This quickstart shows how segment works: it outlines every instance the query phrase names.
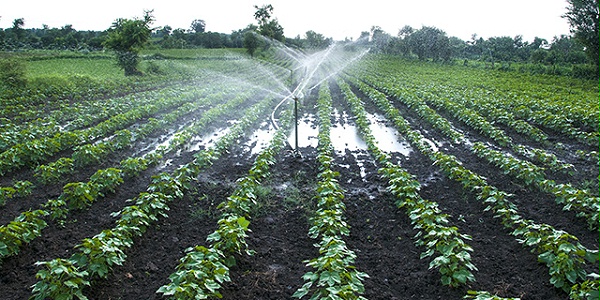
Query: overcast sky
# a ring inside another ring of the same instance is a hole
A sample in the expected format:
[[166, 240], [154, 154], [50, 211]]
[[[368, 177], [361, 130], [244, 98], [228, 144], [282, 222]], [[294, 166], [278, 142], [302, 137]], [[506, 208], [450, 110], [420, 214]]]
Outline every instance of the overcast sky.
[[468, 41], [474, 33], [483, 38], [522, 35], [526, 41], [532, 41], [536, 35], [551, 41], [554, 36], [569, 34], [569, 26], [566, 20], [560, 17], [566, 12], [567, 1], [563, 0], [505, 0], [501, 1], [485, 0], [369, 0], [365, 1], [351, 0], [229, 0], [108, 0], [96, 1], [74, 0], [53, 0], [9, 1], [3, 0], [0, 10], [0, 28], [10, 28], [14, 19], [25, 18], [25, 28], [41, 28], [43, 24], [59, 28], [69, 23], [77, 30], [106, 30], [116, 18], [127, 18], [142, 17], [143, 11], [153, 9], [156, 20], [154, 27], [169, 25], [174, 29], [179, 28], [189, 29], [193, 19], [206, 20], [206, 30], [225, 33], [244, 28], [251, 23], [256, 23], [253, 17], [255, 10], [254, 5], [272, 4], [274, 8], [273, 14], [284, 28], [284, 33], [287, 37], [304, 36], [305, 31], [312, 30], [337, 40], [347, 37], [356, 39], [362, 31], [369, 31], [372, 26], [378, 26], [393, 36], [406, 24], [418, 29], [424, 26], [433, 26], [443, 30], [450, 36], [455, 36]]

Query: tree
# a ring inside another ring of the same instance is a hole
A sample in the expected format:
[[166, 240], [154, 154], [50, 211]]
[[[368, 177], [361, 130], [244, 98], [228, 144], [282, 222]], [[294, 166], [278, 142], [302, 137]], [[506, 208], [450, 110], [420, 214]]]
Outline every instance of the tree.
[[576, 42], [576, 40], [566, 35], [562, 35], [558, 37], [555, 36], [550, 47], [550, 50], [553, 55], [559, 62], [571, 64], [586, 64], [586, 56], [583, 45], [580, 43]]
[[277, 19], [271, 19], [272, 16], [273, 6], [270, 4], [266, 5], [261, 6], [263, 7], [254, 6], [257, 10], [254, 15], [259, 24], [258, 32], [262, 35], [281, 42], [285, 42], [285, 39], [283, 27], [279, 24]]
[[449, 38], [447, 37], [445, 32], [434, 27], [423, 26], [421, 29], [417, 30], [409, 36], [407, 37], [409, 46], [412, 52], [417, 55], [420, 60], [431, 58], [435, 60], [439, 59], [448, 60], [450, 59], [451, 50]]
[[598, 72], [599, 60], [599, 0], [567, 0], [569, 5], [567, 8], [568, 12], [563, 17], [567, 18], [571, 27], [571, 31], [574, 35], [575, 39], [585, 46], [586, 50], [585, 51], [588, 57]]
[[306, 32], [306, 47], [316, 49], [323, 49], [327, 47], [331, 44], [331, 40], [324, 37], [324, 35], [316, 32], [312, 30], [310, 30]]
[[259, 40], [257, 37], [255, 32], [251, 31], [246, 31], [244, 34], [243, 44], [249, 54], [253, 57], [256, 50], [258, 49], [259, 45]]
[[485, 44], [487, 49], [489, 53], [485, 53], [490, 55], [492, 60], [492, 64], [497, 60], [508, 62], [512, 61], [516, 56], [516, 47], [513, 38], [506, 36], [502, 36], [500, 37], [492, 37], [487, 40]]
[[24, 18], [19, 18], [14, 20], [13, 19], [13, 24], [12, 31], [14, 32], [16, 39], [17, 40], [21, 40], [23, 37], [25, 33], [25, 30], [23, 29], [24, 23], [25, 25]]
[[206, 24], [207, 23], [203, 20], [197, 19], [191, 22], [191, 30], [195, 32], [196, 33], [201, 33], [205, 32]]
[[381, 27], [377, 26], [372, 26], [370, 31], [371, 41], [374, 47], [374, 52], [385, 52], [386, 48], [391, 40], [391, 36], [384, 31]]
[[139, 61], [139, 52], [150, 39], [152, 30], [149, 25], [155, 20], [152, 15], [152, 11], [144, 11], [144, 18], [131, 20], [120, 18], [116, 20], [108, 31], [108, 36], [104, 43], [104, 46], [115, 51], [117, 56], [117, 63], [124, 71], [126, 76], [133, 75], [141, 75], [141, 73], [137, 68]]

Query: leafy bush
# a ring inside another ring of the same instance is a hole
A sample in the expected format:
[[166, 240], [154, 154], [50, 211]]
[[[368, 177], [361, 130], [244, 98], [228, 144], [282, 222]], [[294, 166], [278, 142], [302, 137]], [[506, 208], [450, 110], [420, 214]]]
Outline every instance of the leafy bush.
[[26, 67], [24, 63], [20, 60], [13, 58], [9, 58], [5, 59], [0, 59], [0, 82], [3, 82], [7, 87], [14, 88], [21, 88], [25, 86], [27, 82], [27, 80], [25, 76], [26, 72]]
[[164, 75], [166, 72], [160, 68], [160, 66], [156, 63], [148, 60], [146, 68], [146, 72], [149, 74], [162, 75]]
[[588, 64], [586, 65], [574, 65], [573, 68], [573, 77], [585, 79], [598, 79], [599, 77], [599, 72], [598, 68], [592, 65]]

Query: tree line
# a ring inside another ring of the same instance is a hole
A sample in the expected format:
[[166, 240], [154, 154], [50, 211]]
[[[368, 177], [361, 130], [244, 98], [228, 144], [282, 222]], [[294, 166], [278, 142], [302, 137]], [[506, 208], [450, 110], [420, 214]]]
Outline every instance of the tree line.
[[[569, 10], [563, 17], [569, 21], [572, 35], [555, 36], [551, 41], [537, 37], [532, 41], [524, 41], [521, 35], [513, 37], [503, 36], [484, 39], [474, 34], [468, 42], [448, 35], [442, 30], [428, 25], [418, 29], [407, 26], [402, 27], [395, 36], [387, 33], [377, 26], [373, 26], [370, 31], [363, 31], [358, 40], [347, 44], [369, 47], [375, 52], [425, 60], [445, 62], [464, 60], [464, 64], [474, 61], [488, 65], [493, 68], [510, 68], [512, 63], [533, 63], [532, 71], [547, 73], [561, 74], [565, 68], [559, 66], [573, 66], [571, 75], [582, 77], [598, 77], [598, 0], [567, 0]], [[285, 38], [283, 27], [273, 15], [273, 6], [268, 4], [260, 7], [254, 6], [256, 10], [254, 17], [259, 26], [252, 24], [228, 34], [213, 32], [206, 32], [206, 21], [199, 19], [193, 20], [188, 29], [174, 29], [168, 25], [151, 29], [150, 25], [154, 20], [150, 11], [145, 12], [144, 19], [117, 19], [109, 29], [102, 31], [78, 31], [71, 25], [66, 25], [60, 28], [50, 28], [45, 25], [41, 28], [24, 29], [25, 22], [23, 18], [15, 19], [10, 28], [0, 29], [0, 50], [8, 51], [34, 49], [81, 50], [115, 50], [119, 61], [124, 63], [128, 60], [137, 60], [137, 55], [126, 57], [132, 53], [137, 53], [141, 47], [160, 48], [245, 48], [252, 57], [258, 49], [268, 49], [269, 43], [265, 43], [261, 36], [284, 43], [288, 46], [309, 49], [324, 49], [334, 41], [312, 30], [306, 32], [305, 37]], [[135, 45], [120, 45], [114, 41], [135, 43]], [[135, 74], [133, 68], [129, 73], [126, 68], [126, 73]], [[137, 41], [132, 41], [133, 36], [139, 37]]]
[[371, 47], [371, 51], [414, 58], [421, 60], [429, 60], [441, 62], [449, 62], [462, 59], [466, 65], [470, 60], [483, 63], [492, 68], [510, 68], [512, 63], [529, 63], [549, 66], [566, 65], [584, 65], [590, 62], [585, 50], [585, 46], [571, 36], [566, 35], [556, 36], [550, 41], [537, 37], [531, 42], [525, 41], [521, 35], [513, 37], [506, 36], [492, 37], [485, 39], [474, 34], [470, 40], [464, 41], [456, 37], [449, 36], [442, 30], [435, 27], [424, 26], [418, 30], [407, 25], [398, 31], [397, 35], [393, 36], [383, 31], [380, 27], [375, 26], [369, 31], [364, 31], [355, 43]]
[[[484, 39], [474, 34], [468, 42], [455, 37], [450, 37], [441, 29], [427, 26], [417, 29], [407, 26], [400, 29], [397, 35], [393, 36], [385, 32], [379, 27], [373, 26], [370, 31], [363, 31], [356, 43], [372, 46], [372, 51], [438, 61], [448, 61], [454, 58], [481, 59], [491, 63], [529, 62], [547, 64], [581, 64], [587, 61], [584, 46], [571, 36], [561, 35], [550, 41], [537, 37], [532, 42], [524, 41], [522, 36], [509, 37], [505, 36]], [[110, 29], [103, 31], [78, 31], [71, 25], [66, 25], [60, 28], [48, 28], [47, 24], [40, 28], [24, 29], [24, 18], [14, 20], [12, 28], [0, 29], [0, 50], [6, 51], [36, 49], [67, 50], [102, 50], [109, 35]], [[229, 34], [213, 32], [205, 32], [205, 21], [197, 19], [192, 22], [189, 29], [173, 29], [168, 25], [153, 29], [149, 38], [150, 47], [170, 49], [177, 48], [244, 48], [244, 37], [247, 32], [257, 32], [259, 27], [252, 25]], [[306, 32], [305, 38], [298, 37], [285, 39], [281, 33], [277, 33], [282, 37], [276, 39], [297, 47], [322, 49], [331, 44], [333, 40], [311, 30]]]
[[[41, 28], [25, 28], [25, 18], [14, 19], [12, 27], [0, 29], [0, 50], [5, 51], [30, 50], [35, 49], [58, 50], [73, 50], [77, 51], [86, 50], [94, 51], [106, 49], [103, 44], [109, 36], [110, 28], [102, 31], [89, 31], [77, 30], [69, 24], [59, 28], [49, 28], [46, 24]], [[190, 28], [186, 29], [179, 28], [175, 29], [167, 25], [160, 27], [152, 28], [149, 41], [148, 47], [171, 49], [176, 48], [243, 48], [241, 36], [243, 30], [235, 31], [230, 34], [211, 32], [205, 32], [205, 21], [197, 19], [191, 22]]]
[[[255, 17], [259, 25], [250, 24], [244, 28], [227, 33], [206, 31], [206, 22], [201, 19], [196, 19], [191, 22], [189, 28], [178, 28], [174, 29], [168, 25], [151, 28], [146, 48], [164, 49], [215, 48], [245, 48], [244, 38], [248, 39], [246, 34], [252, 32], [257, 33], [282, 42], [302, 48], [324, 48], [334, 41], [330, 38], [326, 38], [322, 35], [310, 30], [306, 34], [306, 38], [297, 37], [293, 38], [285, 38], [283, 29], [276, 19], [272, 19], [271, 15], [273, 8], [270, 4], [262, 7], [256, 7]], [[103, 31], [77, 30], [70, 23], [60, 28], [51, 28], [47, 25], [43, 25], [42, 28], [25, 28], [26, 20], [22, 18], [14, 19], [11, 27], [0, 29], [0, 51], [47, 50], [96, 51], [106, 49], [105, 44], [111, 31], [114, 30], [115, 24]], [[127, 19], [117, 19], [117, 23]]]

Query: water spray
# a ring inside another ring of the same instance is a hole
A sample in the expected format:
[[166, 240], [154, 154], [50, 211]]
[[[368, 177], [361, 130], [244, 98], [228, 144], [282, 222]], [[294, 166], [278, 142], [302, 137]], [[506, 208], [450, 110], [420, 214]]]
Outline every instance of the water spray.
[[271, 115], [271, 122], [276, 129], [280, 129], [275, 118], [275, 114], [283, 103], [289, 100], [294, 100], [295, 136], [294, 146], [289, 142], [291, 148], [293, 148], [296, 155], [300, 155], [299, 148], [299, 138], [298, 125], [299, 121], [298, 110], [298, 103], [303, 96], [305, 92], [310, 93], [316, 87], [333, 76], [335, 76], [349, 65], [358, 60], [368, 53], [369, 49], [363, 51], [351, 59], [346, 61], [336, 68], [329, 74], [314, 84], [311, 81], [315, 80], [317, 72], [329, 57], [337, 45], [333, 44], [323, 51], [318, 52], [310, 56], [305, 55], [302, 53], [294, 53], [295, 55], [289, 54], [293, 50], [286, 47], [280, 50], [285, 54], [289, 56], [301, 64], [294, 69], [290, 69], [290, 83], [294, 86], [294, 75], [298, 74], [297, 70], [304, 73], [298, 77], [298, 81], [295, 88], [291, 91], [289, 95], [283, 97], [282, 101], [277, 104]]

